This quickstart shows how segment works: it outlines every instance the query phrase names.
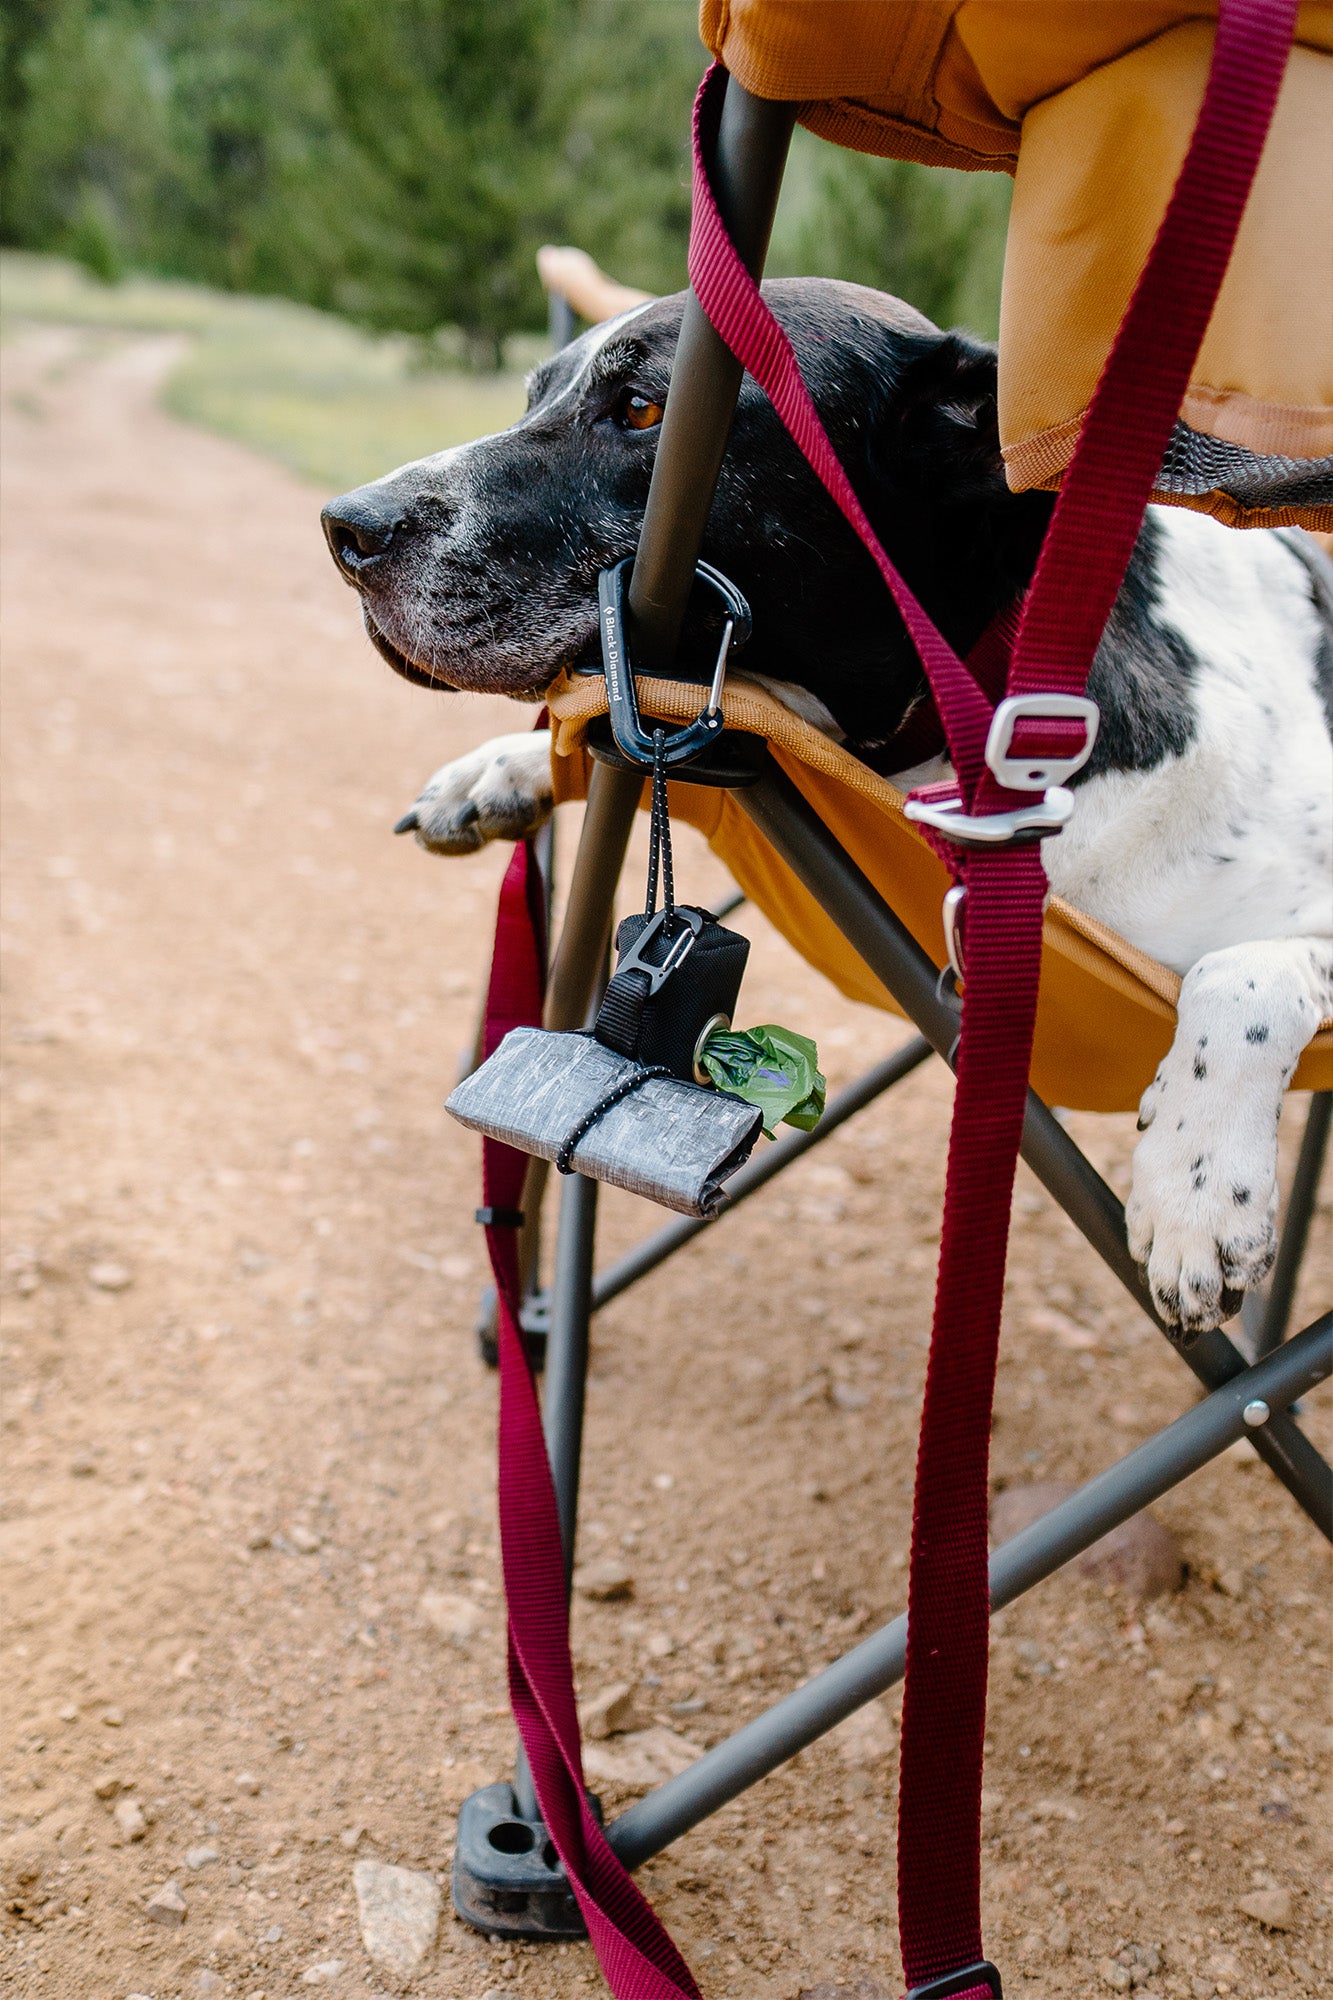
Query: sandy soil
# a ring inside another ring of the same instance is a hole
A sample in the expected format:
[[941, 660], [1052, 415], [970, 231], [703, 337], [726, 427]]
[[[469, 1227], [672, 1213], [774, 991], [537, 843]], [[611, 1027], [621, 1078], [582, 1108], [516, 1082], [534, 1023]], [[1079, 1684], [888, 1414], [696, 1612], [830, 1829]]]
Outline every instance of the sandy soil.
[[[503, 703], [434, 698], [395, 683], [370, 652], [317, 537], [317, 494], [246, 451], [175, 425], [152, 402], [168, 349], [47, 331], [5, 352], [8, 1237], [5, 1270], [5, 1963], [9, 1991], [64, 2000], [295, 1995], [318, 1965], [341, 2000], [381, 1991], [356, 1934], [353, 1853], [446, 1871], [458, 1801], [510, 1764], [491, 1478], [495, 1383], [476, 1358], [471, 1325], [481, 1272], [473, 1145], [440, 1110], [475, 1011], [501, 854], [443, 865], [388, 834], [423, 774], [508, 719]], [[902, 1607], [905, 1530], [949, 1090], [938, 1068], [921, 1072], [778, 1186], [609, 1311], [596, 1329], [583, 1550], [630, 1564], [632, 1599], [577, 1607], [576, 1647], [585, 1690], [632, 1681], [640, 1715], [704, 1745]], [[987, 1821], [988, 1939], [1013, 1995], [1055, 1995], [1312, 1996], [1333, 1976], [1316, 1768], [1326, 1746], [1327, 1570], [1310, 1526], [1242, 1445], [1159, 1506], [1188, 1563], [1185, 1588], [1145, 1609], [1065, 1574], [996, 1620]], [[713, 1997], [785, 2000], [821, 1980], [892, 1982], [894, 1703], [865, 1729], [814, 1749], [645, 1871], [647, 1884]], [[1192, 1380], [1029, 1180], [1022, 1180], [994, 1445], [996, 1485], [1085, 1477], [1190, 1404]], [[838, 1000], [756, 921], [746, 1013], [815, 1030], [835, 1083], [895, 1041], [899, 1028]], [[564, 2000], [600, 1987], [587, 1949], [497, 1949], [446, 1917], [422, 1996]], [[1127, 1120], [1075, 1120], [1079, 1136], [1120, 1185], [1132, 1137]], [[473, 1633], [454, 1644], [420, 1610], [426, 1591], [471, 1601]], [[144, 1899], [174, 1875], [189, 1907], [178, 1930], [147, 1921]], [[1259, 1889], [1289, 1891], [1286, 1929], [1266, 1929], [1237, 1906]], [[683, 837], [679, 872], [696, 896], [721, 887], [712, 859]], [[654, 1220], [629, 1199], [606, 1203], [611, 1249]], [[1300, 1301], [1307, 1319], [1331, 1279], [1326, 1226]]]

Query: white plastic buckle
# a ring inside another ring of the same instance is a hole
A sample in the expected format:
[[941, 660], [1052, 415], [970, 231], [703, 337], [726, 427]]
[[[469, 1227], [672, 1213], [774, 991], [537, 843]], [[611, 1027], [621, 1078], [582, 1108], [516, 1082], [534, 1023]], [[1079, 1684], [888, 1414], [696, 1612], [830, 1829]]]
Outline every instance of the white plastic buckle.
[[[1089, 759], [1098, 734], [1100, 716], [1097, 703], [1088, 697], [1049, 693], [1038, 693], [1006, 697], [995, 709], [987, 737], [984, 761], [999, 783], [1010, 790], [1041, 791], [1066, 783]], [[1021, 720], [1040, 721], [1080, 719], [1085, 731], [1083, 747], [1073, 756], [1012, 755], [1015, 726]]]
[[1057, 833], [1067, 822], [1075, 807], [1075, 795], [1061, 786], [1052, 786], [1033, 804], [1001, 812], [973, 815], [964, 811], [961, 798], [949, 798], [937, 804], [911, 799], [903, 806], [904, 815], [913, 822], [925, 825], [961, 846], [993, 847], [1021, 844]]

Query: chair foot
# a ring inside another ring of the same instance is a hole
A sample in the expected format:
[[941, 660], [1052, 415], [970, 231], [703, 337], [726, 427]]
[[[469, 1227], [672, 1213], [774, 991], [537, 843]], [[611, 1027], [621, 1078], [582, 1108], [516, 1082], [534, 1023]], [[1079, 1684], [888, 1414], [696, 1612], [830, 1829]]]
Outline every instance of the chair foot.
[[484, 1787], [467, 1798], [460, 1811], [452, 1874], [452, 1900], [459, 1917], [484, 1934], [513, 1939], [564, 1941], [587, 1937], [582, 1916], [544, 1825], [519, 1816], [512, 1786], [505, 1781]]
[[[538, 1374], [544, 1369], [550, 1318], [550, 1293], [544, 1290], [530, 1293], [522, 1306], [520, 1321], [530, 1362]], [[495, 1289], [488, 1284], [480, 1294], [475, 1329], [479, 1355], [485, 1365], [492, 1370], [498, 1367], [498, 1340]]]

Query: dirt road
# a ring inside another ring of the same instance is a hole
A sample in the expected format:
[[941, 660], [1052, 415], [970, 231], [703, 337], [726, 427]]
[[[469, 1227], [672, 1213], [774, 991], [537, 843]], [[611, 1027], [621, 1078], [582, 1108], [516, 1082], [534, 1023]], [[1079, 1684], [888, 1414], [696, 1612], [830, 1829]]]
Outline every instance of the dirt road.
[[[7, 1242], [5, 1246], [5, 1969], [10, 1991], [59, 2000], [279, 2000], [322, 1985], [344, 2000], [382, 1991], [356, 1931], [354, 1858], [447, 1871], [458, 1801], [510, 1764], [491, 1480], [494, 1391], [470, 1332], [481, 1273], [473, 1148], [440, 1107], [473, 1020], [501, 854], [441, 865], [388, 833], [424, 773], [513, 717], [504, 705], [407, 689], [374, 659], [318, 540], [317, 494], [255, 456], [165, 419], [152, 397], [170, 347], [52, 331], [28, 334], [4, 354]], [[947, 1083], [928, 1069], [597, 1323], [583, 1550], [629, 1566], [631, 1598], [577, 1606], [576, 1649], [587, 1692], [630, 1681], [640, 1723], [706, 1745], [901, 1607], [912, 1453], [933, 1261]], [[1013, 1995], [1313, 1996], [1333, 1974], [1315, 1767], [1326, 1745], [1327, 1569], [1312, 1531], [1243, 1446], [1159, 1507], [1189, 1566], [1184, 1589], [1145, 1608], [1064, 1575], [996, 1621], [987, 1806], [989, 1939]], [[648, 1868], [646, 1882], [714, 2000], [782, 2000], [825, 1979], [893, 1985], [892, 1799], [896, 1708], [890, 1700]], [[1190, 1380], [1029, 1180], [1022, 1181], [995, 1441], [996, 1485], [1085, 1477], [1190, 1403]], [[587, 1949], [497, 1949], [448, 1917], [415, 1991], [432, 2000], [567, 2000], [600, 1986]], [[842, 1003], [758, 924], [746, 1012], [815, 1031], [835, 1083], [894, 1042], [895, 1025]], [[1080, 1137], [1123, 1186], [1129, 1121], [1075, 1120]], [[633, 1793], [624, 1737], [597, 1746], [612, 1808]], [[175, 1928], [148, 1920], [145, 1900], [174, 1877], [188, 1912]], [[721, 886], [711, 859], [682, 842], [681, 875], [696, 896]], [[613, 1249], [652, 1221], [628, 1199], [606, 1204]], [[1328, 1229], [1301, 1304], [1329, 1294]]]

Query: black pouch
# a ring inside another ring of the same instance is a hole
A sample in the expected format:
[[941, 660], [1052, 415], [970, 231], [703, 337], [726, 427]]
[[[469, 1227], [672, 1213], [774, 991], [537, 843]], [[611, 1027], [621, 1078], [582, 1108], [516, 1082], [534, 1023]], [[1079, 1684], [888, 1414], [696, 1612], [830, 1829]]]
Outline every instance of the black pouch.
[[595, 1037], [606, 1046], [647, 1066], [661, 1067], [682, 1081], [699, 1082], [698, 1053], [709, 1031], [731, 1025], [750, 946], [747, 938], [726, 928], [704, 909], [678, 904], [653, 914], [639, 913], [623, 918], [616, 932], [617, 970], [609, 983], [594, 1028]]

